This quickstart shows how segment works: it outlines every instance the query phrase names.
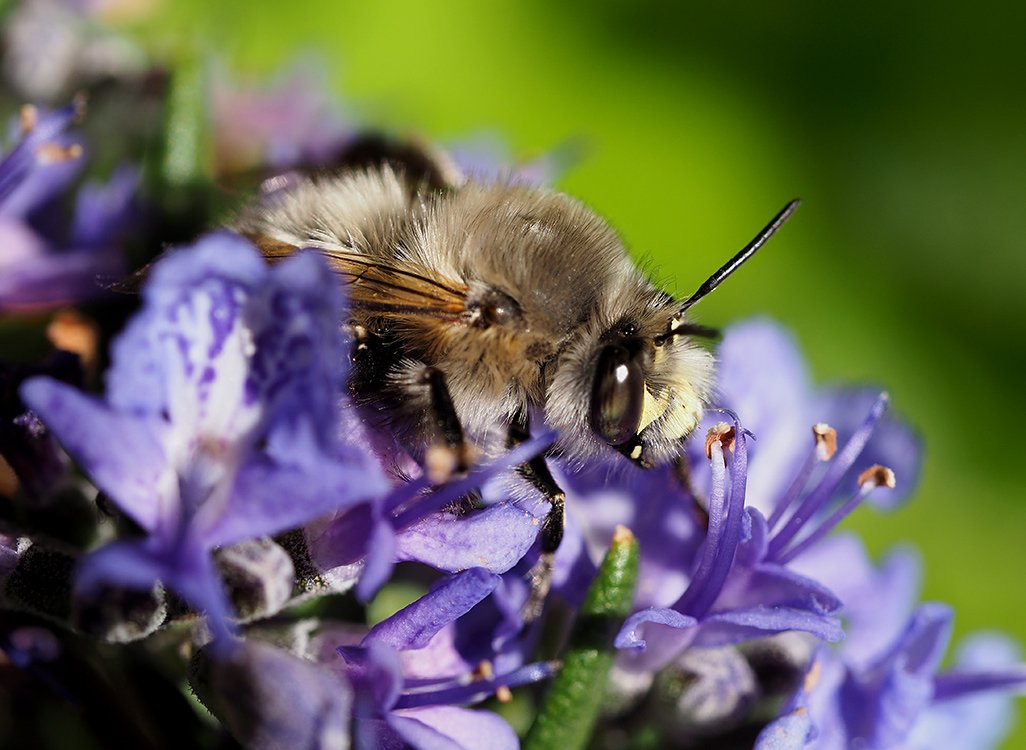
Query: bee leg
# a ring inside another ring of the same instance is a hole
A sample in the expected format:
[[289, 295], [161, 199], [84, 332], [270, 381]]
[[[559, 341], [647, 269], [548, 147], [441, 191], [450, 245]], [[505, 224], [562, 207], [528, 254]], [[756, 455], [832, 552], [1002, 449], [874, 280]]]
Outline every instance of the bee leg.
[[466, 440], [448, 388], [444, 372], [421, 362], [405, 360], [399, 365], [394, 364], [397, 356], [393, 341], [357, 325], [352, 325], [351, 329], [355, 344], [353, 352], [353, 373], [348, 387], [359, 405], [370, 407], [371, 414], [388, 414], [390, 426], [416, 455], [423, 449], [422, 460], [429, 478], [434, 483], [442, 483], [454, 473], [466, 471], [472, 462], [472, 451]]
[[[523, 608], [522, 613], [525, 624], [531, 623], [541, 615], [545, 601], [551, 587], [555, 554], [562, 540], [565, 526], [565, 494], [553, 477], [544, 455], [539, 455], [519, 467], [520, 474], [532, 484], [550, 503], [550, 508], [544, 520], [540, 531], [541, 553], [538, 560], [528, 573], [531, 589], [529, 597]], [[509, 427], [508, 440], [511, 447], [529, 438], [529, 430], [525, 418], [519, 418]]]
[[463, 430], [451, 398], [444, 374], [438, 369], [425, 366], [420, 375], [420, 385], [425, 391], [428, 406], [425, 423], [428, 439], [428, 446], [425, 456], [425, 465], [428, 475], [432, 482], [438, 483], [446, 480], [454, 473], [465, 472], [469, 467], [471, 460], [470, 450], [464, 436]]
[[709, 518], [706, 498], [695, 488], [692, 480], [690, 464], [686, 454], [677, 457], [673, 465], [673, 474], [682, 487], [692, 499], [691, 511], [696, 521], [703, 528], [708, 528]]

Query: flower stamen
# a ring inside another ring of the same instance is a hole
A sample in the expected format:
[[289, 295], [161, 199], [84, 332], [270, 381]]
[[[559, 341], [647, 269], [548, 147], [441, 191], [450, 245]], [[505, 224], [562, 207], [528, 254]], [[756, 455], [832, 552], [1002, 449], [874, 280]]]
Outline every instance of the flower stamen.
[[770, 541], [768, 550], [770, 557], [777, 557], [798, 534], [809, 520], [814, 517], [831, 498], [841, 480], [852, 467], [866, 446], [877, 424], [887, 407], [889, 399], [887, 392], [882, 392], [865, 420], [839, 452], [815, 488], [806, 496], [778, 534]]
[[740, 439], [735, 439], [739, 432], [733, 427], [723, 431], [718, 424], [710, 433], [710, 439], [715, 432], [725, 439], [729, 436], [730, 444], [734, 446], [730, 486], [728, 490], [724, 445], [721, 439], [706, 440], [710, 450], [712, 473], [712, 489], [709, 500], [709, 524], [703, 556], [688, 588], [671, 608], [694, 617], [700, 617], [708, 612], [719, 596], [729, 574], [740, 539], [744, 509], [747, 468], [746, 432], [742, 430]]
[[817, 463], [829, 461], [837, 451], [837, 436], [836, 429], [825, 423], [816, 423], [812, 428], [814, 443], [813, 449], [807, 457], [797, 475], [780, 500], [775, 506], [767, 522], [770, 531], [776, 528], [783, 517], [785, 512], [801, 494], [813, 472]]
[[894, 472], [890, 468], [876, 464], [861, 473], [857, 480], [860, 487], [869, 486], [869, 490], [879, 486], [893, 489], [896, 485], [896, 478]]
[[880, 486], [891, 488], [895, 487], [895, 476], [893, 470], [878, 464], [861, 473], [858, 479], [859, 487], [852, 497], [836, 509], [814, 530], [786, 551], [776, 555], [776, 559], [779, 564], [787, 564], [830, 532], [848, 515], [876, 488]]
[[830, 460], [835, 454], [837, 450], [837, 433], [836, 429], [825, 423], [818, 423], [812, 426], [815, 443], [815, 453], [817, 458], [821, 461], [825, 462]]
[[734, 446], [735, 434], [735, 428], [731, 425], [725, 422], [720, 422], [710, 428], [706, 436], [705, 450], [707, 458], [712, 460], [712, 451], [714, 443], [719, 443], [724, 451], [732, 451]]
[[458, 705], [474, 703], [494, 695], [501, 703], [512, 699], [511, 688], [544, 680], [555, 674], [561, 666], [557, 661], [530, 663], [504, 675], [466, 681], [465, 676], [439, 683], [429, 688], [415, 691], [405, 691], [399, 696], [394, 708], [399, 709], [433, 705]]

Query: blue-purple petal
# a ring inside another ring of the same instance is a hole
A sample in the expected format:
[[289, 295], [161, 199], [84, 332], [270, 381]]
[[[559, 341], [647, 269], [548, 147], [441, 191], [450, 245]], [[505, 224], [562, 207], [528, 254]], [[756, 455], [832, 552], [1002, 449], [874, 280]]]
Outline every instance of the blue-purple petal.
[[402, 664], [398, 653], [385, 643], [371, 641], [362, 646], [341, 646], [337, 650], [346, 663], [346, 675], [361, 694], [372, 696], [376, 711], [381, 714], [392, 710], [401, 695], [403, 687]]
[[289, 455], [297, 432], [313, 427], [316, 440], [325, 446], [334, 435], [338, 422], [336, 396], [339, 385], [346, 380], [346, 353], [338, 324], [342, 317], [342, 300], [340, 286], [319, 253], [305, 252], [290, 257], [272, 270], [268, 285], [261, 289], [247, 311], [247, 324], [252, 328], [256, 350], [250, 362], [246, 388], [249, 395], [257, 394], [265, 402], [271, 427], [267, 450], [272, 455]]
[[75, 580], [75, 589], [83, 594], [90, 595], [106, 585], [137, 590], [147, 590], [164, 577], [166, 572], [164, 565], [144, 541], [127, 541], [110, 543], [84, 556], [77, 565]]
[[929, 750], [946, 745], [968, 750], [986, 750], [997, 746], [1007, 734], [1015, 715], [1014, 694], [1022, 695], [1026, 687], [1026, 666], [1019, 662], [1021, 651], [1009, 638], [993, 633], [979, 633], [966, 639], [957, 649], [954, 670], [934, 677], [933, 703], [918, 720], [909, 735], [906, 746], [915, 750]]
[[494, 591], [500, 580], [498, 576], [482, 568], [472, 568], [441, 581], [427, 594], [375, 626], [365, 638], [365, 643], [372, 640], [385, 643], [398, 650], [417, 649], [423, 648], [444, 627], [463, 615]]
[[929, 602], [919, 605], [914, 611], [905, 633], [882, 660], [884, 664], [898, 663], [901, 670], [920, 676], [932, 676], [939, 666], [951, 636], [953, 612], [949, 606], [938, 603]]
[[126, 165], [117, 168], [106, 184], [86, 183], [78, 192], [70, 233], [71, 242], [76, 247], [99, 248], [112, 245], [123, 240], [137, 218], [136, 196], [139, 188], [140, 176], [139, 169]]
[[663, 608], [650, 608], [635, 613], [629, 616], [616, 636], [614, 643], [615, 647], [619, 649], [646, 650], [649, 646], [649, 625], [663, 626], [677, 630], [687, 630], [696, 627], [699, 622], [696, 618], [683, 614], [673, 609]]
[[809, 746], [817, 736], [816, 730], [808, 710], [804, 708], [798, 708], [766, 725], [760, 732], [757, 738], [753, 750], [801, 750]]
[[375, 504], [372, 524], [367, 544], [364, 570], [356, 586], [356, 593], [359, 600], [365, 602], [370, 601], [373, 597], [387, 581], [394, 567], [396, 559], [396, 541], [395, 532], [389, 520], [381, 515], [377, 504]]
[[71, 104], [57, 110], [48, 111], [32, 108], [36, 121], [33, 126], [11, 150], [0, 161], [0, 216], [10, 216], [23, 217], [66, 185], [81, 167], [81, 158], [51, 160], [41, 155], [40, 148], [53, 143], [64, 148], [72, 143], [63, 132], [76, 116], [78, 109], [77, 105]]
[[149, 590], [158, 580], [173, 589], [198, 612], [205, 615], [214, 640], [211, 646], [213, 652], [220, 655], [228, 655], [233, 644], [232, 636], [234, 627], [230, 620], [232, 613], [223, 584], [216, 572], [209, 553], [183, 548], [171, 552], [158, 546], [158, 541], [151, 537], [141, 541], [113, 542], [85, 556], [76, 568], [75, 585], [77, 591], [88, 596], [104, 585], [139, 590]]
[[112, 347], [112, 365], [107, 374], [108, 399], [114, 408], [139, 413], [166, 414], [177, 430], [212, 430], [219, 437], [235, 438], [257, 419], [257, 404], [245, 404], [242, 382], [253, 345], [252, 333], [244, 330], [243, 309], [250, 291], [266, 279], [267, 270], [250, 243], [233, 235], [222, 233], [205, 237], [191, 247], [170, 252], [154, 269], [143, 294], [145, 305]]
[[[758, 438], [750, 448], [751, 454], [748, 476], [748, 504], [757, 508], [768, 518], [776, 499], [782, 495], [814, 446], [810, 430], [813, 423], [822, 420], [814, 413], [812, 391], [804, 360], [792, 335], [776, 323], [764, 318], [756, 318], [732, 326], [727, 330], [719, 347], [715, 405], [727, 407], [738, 414], [744, 426]], [[696, 434], [700, 436], [720, 418], [715, 414], [706, 418]], [[699, 465], [696, 476], [699, 481], [708, 475], [707, 467]]]
[[782, 607], [755, 608], [714, 613], [703, 619], [696, 631], [694, 642], [695, 647], [714, 647], [740, 643], [765, 636], [788, 631], [807, 632], [826, 642], [836, 642], [843, 638], [844, 632], [837, 617], [826, 614], [818, 614], [802, 608]]
[[88, 468], [93, 481], [126, 513], [145, 530], [153, 531], [161, 519], [172, 517], [175, 512], [174, 483], [170, 482], [162, 443], [166, 426], [155, 417], [138, 417], [112, 410], [96, 399], [58, 381], [45, 377], [37, 377], [25, 382], [21, 390], [22, 398], [42, 419], [66, 449], [79, 463]]
[[[407, 709], [397, 713], [395, 717], [415, 720], [444, 736], [459, 750], [515, 750], [520, 746], [516, 734], [506, 721], [490, 711], [468, 709], [454, 706], [436, 706], [431, 708]], [[432, 745], [415, 745], [419, 748], [449, 747], [445, 745]], [[401, 733], [406, 739], [411, 739], [411, 734]]]
[[197, 530], [211, 547], [231, 544], [245, 539], [276, 534], [299, 526], [313, 518], [344, 509], [382, 494], [387, 488], [383, 478], [359, 466], [348, 466], [337, 463], [323, 455], [319, 462], [309, 466], [280, 465], [267, 457], [255, 457], [238, 471], [228, 503], [216, 513], [209, 527]]
[[120, 271], [123, 261], [117, 248], [70, 248], [56, 251], [26, 225], [0, 217], [0, 245], [4, 249], [0, 256], [0, 311], [51, 307], [98, 294], [102, 289], [96, 278], [116, 276]]
[[462, 516], [441, 512], [426, 517], [398, 534], [398, 559], [418, 561], [448, 572], [453, 572], [473, 567], [482, 567], [496, 573], [508, 572], [528, 551], [537, 537], [540, 517], [546, 508], [539, 508], [536, 514], [523, 505], [512, 502], [502, 502], [487, 508]]
[[215, 661], [212, 666], [211, 684], [214, 704], [219, 715], [239, 742], [252, 750], [323, 750], [348, 747], [353, 706], [353, 691], [341, 674], [323, 665], [297, 658], [278, 648], [254, 639], [247, 639], [231, 659]]
[[905, 740], [922, 714], [928, 707], [933, 696], [933, 678], [948, 642], [951, 629], [951, 609], [943, 605], [928, 603], [917, 607], [904, 633], [872, 668], [863, 673], [851, 675], [842, 687], [839, 697], [841, 709], [849, 737], [862, 738], [876, 746], [886, 747], [895, 745]]
[[782, 566], [764, 564], [748, 569], [738, 569], [724, 588], [721, 601], [717, 606], [738, 609], [750, 607], [784, 607], [804, 609], [816, 614], [833, 613], [840, 609], [841, 603], [833, 591], [816, 580], [797, 573]]
[[[388, 725], [404, 743], [403, 747], [414, 748], [421, 750], [469, 750], [445, 733], [412, 716], [408, 716], [403, 712], [396, 712], [387, 717]], [[431, 709], [420, 709], [422, 711]]]
[[837, 534], [825, 539], [790, 563], [788, 567], [801, 574], [811, 576], [835, 593], [841, 601], [846, 624], [845, 661], [857, 668], [867, 667], [896, 641], [904, 631], [920, 586], [920, 564], [918, 555], [910, 548], [900, 547], [891, 551], [877, 568], [870, 559], [860, 539], [852, 534]]

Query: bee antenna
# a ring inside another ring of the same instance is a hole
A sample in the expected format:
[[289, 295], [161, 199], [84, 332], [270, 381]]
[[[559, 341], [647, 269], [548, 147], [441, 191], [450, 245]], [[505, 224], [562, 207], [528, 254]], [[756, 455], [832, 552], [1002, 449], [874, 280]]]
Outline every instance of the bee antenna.
[[785, 206], [743, 249], [736, 254], [712, 275], [691, 295], [682, 304], [679, 312], [684, 312], [715, 289], [718, 285], [733, 273], [763, 246], [790, 217], [800, 205], [800, 199], [794, 199]]

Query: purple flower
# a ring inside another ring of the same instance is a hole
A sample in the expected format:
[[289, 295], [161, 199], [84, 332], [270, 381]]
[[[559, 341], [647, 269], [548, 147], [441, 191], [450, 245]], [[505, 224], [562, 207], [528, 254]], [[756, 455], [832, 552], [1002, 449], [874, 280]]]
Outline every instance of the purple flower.
[[313, 564], [323, 571], [344, 570], [356, 572], [351, 566], [364, 562], [356, 592], [362, 600], [367, 601], [387, 580], [395, 563], [404, 560], [417, 560], [448, 572], [483, 566], [495, 572], [505, 572], [523, 556], [537, 535], [538, 526], [533, 515], [507, 501], [472, 515], [469, 520], [440, 511], [502, 473], [526, 462], [550, 445], [555, 437], [551, 432], [524, 442], [494, 461], [473, 468], [466, 476], [455, 479], [430, 491], [428, 478], [424, 473], [368, 504], [348, 510], [325, 522], [313, 524], [305, 530]]
[[26, 105], [20, 119], [20, 138], [0, 163], [0, 311], [52, 306], [102, 292], [97, 277], [114, 277], [122, 269], [121, 242], [135, 215], [134, 197], [138, 181], [137, 172], [124, 167], [116, 172], [107, 185], [88, 184], [79, 192], [71, 225], [67, 227], [54, 203], [80, 171], [84, 156], [83, 145], [63, 133], [79, 112], [75, 104], [47, 113]]
[[[616, 638], [616, 647], [627, 650], [620, 662], [621, 668], [637, 671], [657, 670], [673, 661], [685, 648], [723, 646], [791, 630], [806, 631], [826, 640], [838, 640], [842, 634], [834, 613], [841, 604], [829, 590], [812, 579], [792, 572], [767, 555], [766, 525], [758, 511], [745, 508], [745, 486], [748, 440], [737, 422], [734, 428], [721, 427], [709, 437], [712, 471], [708, 533], [686, 589], [672, 606], [647, 608], [630, 616]], [[724, 450], [733, 447], [729, 478]]]
[[346, 374], [339, 368], [346, 359], [338, 326], [341, 313], [338, 287], [318, 256], [303, 253], [269, 270], [246, 240], [221, 233], [204, 238], [193, 247], [171, 253], [155, 267], [144, 293], [144, 306], [114, 344], [106, 398], [99, 400], [45, 377], [25, 383], [21, 394], [106, 494], [146, 533], [146, 537], [109, 544], [82, 560], [76, 583], [85, 594], [106, 583], [145, 590], [159, 579], [209, 616], [216, 633], [226, 632], [228, 609], [210, 554], [215, 548], [297, 527], [310, 519], [383, 493], [388, 483], [358, 450], [337, 444], [337, 399]]
[[576, 157], [572, 145], [548, 153], [527, 162], [518, 162], [512, 157], [508, 145], [500, 135], [484, 133], [462, 139], [450, 145], [449, 151], [454, 162], [465, 176], [481, 181], [493, 181], [497, 179], [510, 179], [521, 182], [544, 185], [553, 183]]
[[[223, 69], [216, 69], [211, 86], [212, 126], [217, 173], [227, 173], [266, 168], [279, 173], [265, 183], [265, 189], [271, 192], [292, 181], [288, 169], [329, 165], [341, 155], [368, 126], [353, 119], [337, 101], [318, 67], [300, 63], [269, 84], [258, 87], [233, 81]], [[507, 179], [536, 184], [551, 184], [577, 157], [576, 144], [570, 143], [526, 162], [516, 162], [503, 138], [493, 133], [483, 133], [458, 139], [442, 151], [431, 154], [431, 158], [440, 160], [454, 180], [471, 178], [488, 181]]]
[[18, 389], [25, 380], [36, 375], [46, 374], [71, 383], [80, 383], [82, 378], [81, 365], [76, 355], [57, 350], [39, 365], [8, 365], [0, 361], [0, 453], [14, 472], [29, 502], [45, 500], [60, 486], [70, 472], [70, 463], [67, 456], [35, 414], [28, 410], [17, 395]]
[[[758, 441], [752, 446], [748, 480], [748, 504], [769, 518], [787, 492], [793, 491], [797, 480], [823, 470], [823, 463], [817, 459], [817, 447], [808, 440], [810, 427], [825, 422], [834, 428], [842, 441], [857, 430], [879, 396], [880, 389], [840, 387], [817, 389], [812, 385], [804, 360], [792, 336], [776, 323], [766, 319], [754, 319], [729, 327], [718, 350], [716, 403], [737, 413]], [[883, 507], [893, 507], [907, 497], [917, 486], [921, 460], [919, 441], [911, 428], [886, 415], [879, 420], [863, 448], [859, 460], [835, 484], [830, 502], [848, 498], [858, 489], [858, 476], [863, 469], [878, 463], [890, 467], [900, 480], [896, 488], [877, 488], [869, 500]], [[693, 441], [691, 448], [696, 481], [700, 487], [708, 471], [701, 459], [701, 444]], [[707, 417], [702, 429], [710, 428], [715, 418]]]
[[321, 664], [299, 658], [253, 638], [245, 640], [229, 658], [215, 659], [209, 666], [209, 673], [198, 687], [205, 700], [234, 735], [244, 746], [253, 750], [313, 750], [349, 747], [353, 704], [353, 690], [341, 674]]
[[554, 665], [540, 663], [496, 674], [490, 661], [484, 661], [473, 671], [467, 669], [462, 655], [455, 651], [450, 629], [456, 620], [482, 604], [501, 584], [500, 577], [481, 568], [474, 568], [441, 580], [428, 594], [374, 627], [356, 646], [344, 645], [337, 647], [345, 662], [344, 671], [356, 690], [354, 733], [357, 748], [398, 747], [405, 743], [424, 750], [470, 748], [515, 748], [519, 746], [515, 733], [501, 718], [489, 712], [461, 708], [497, 693], [552, 676]]
[[329, 91], [320, 69], [312, 65], [294, 67], [267, 86], [239, 85], [222, 68], [215, 71], [210, 92], [214, 147], [219, 174], [259, 168], [282, 170], [301, 165], [330, 163], [354, 136], [354, 126]]
[[[916, 559], [905, 550], [893, 554], [876, 570], [854, 537], [837, 537], [833, 549], [821, 549], [808, 564], [827, 563], [826, 578], [845, 577], [848, 581], [844, 612], [851, 637], [835, 650], [820, 648], [801, 687], [790, 699], [780, 717], [761, 732], [758, 750], [814, 747], [826, 749], [852, 747], [922, 749], [945, 746], [964, 748], [989, 748], [999, 741], [1010, 725], [1011, 693], [1026, 691], [1026, 665], [1014, 664], [1019, 656], [1006, 640], [995, 636], [977, 636], [966, 643], [952, 671], [939, 672], [939, 665], [950, 639], [952, 611], [943, 604], [927, 603], [912, 608], [918, 574]], [[789, 731], [800, 724], [804, 731]]]
[[[889, 489], [894, 473], [873, 464], [894, 449], [896, 462], [914, 477], [918, 463], [915, 442], [907, 428], [883, 417], [887, 401], [882, 395], [866, 404], [863, 391], [847, 392], [856, 405], [865, 409], [855, 422], [841, 391], [828, 401], [810, 391], [795, 349], [777, 327], [759, 321], [729, 329], [720, 352], [720, 391], [729, 404], [742, 410], [732, 425], [715, 425], [703, 445], [696, 439], [691, 443], [691, 484], [704, 499], [699, 502], [686, 491], [672, 468], [642, 471], [597, 465], [568, 475], [568, 541], [582, 533], [585, 548], [591, 552], [618, 522], [629, 526], [641, 542], [642, 558], [634, 612], [618, 635], [617, 679], [639, 685], [637, 678], [680, 662], [689, 649], [715, 649], [725, 659], [733, 652], [724, 647], [795, 630], [829, 642], [842, 638], [840, 609], [843, 598], [805, 559], [833, 539], [827, 534], [873, 491]], [[751, 697], [725, 695], [722, 680], [715, 686], [726, 707]], [[566, 573], [580, 560], [564, 557], [561, 549], [556, 565]], [[814, 423], [837, 415], [841, 430]], [[571, 601], [580, 583], [575, 581], [560, 592]], [[753, 441], [748, 419], [749, 412], [757, 431]], [[834, 443], [839, 432], [844, 442], [838, 451]]]
[[819, 649], [803, 685], [789, 701], [781, 718], [764, 729], [763, 737], [777, 736], [780, 727], [801, 720], [808, 729], [808, 736], [789, 735], [789, 741], [765, 746], [775, 748], [846, 748], [858, 743], [868, 748], [992, 747], [1009, 727], [1012, 690], [1026, 690], [1026, 666], [1015, 664], [1019, 657], [1006, 640], [995, 636], [977, 636], [968, 641], [952, 672], [937, 671], [950, 637], [952, 613], [949, 607], [932, 602], [915, 606], [920, 576], [918, 557], [909, 549], [898, 548], [875, 567], [857, 537], [847, 534], [829, 538], [795, 560], [794, 567], [813, 572], [842, 597], [847, 638], [837, 649]]

